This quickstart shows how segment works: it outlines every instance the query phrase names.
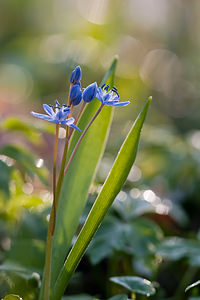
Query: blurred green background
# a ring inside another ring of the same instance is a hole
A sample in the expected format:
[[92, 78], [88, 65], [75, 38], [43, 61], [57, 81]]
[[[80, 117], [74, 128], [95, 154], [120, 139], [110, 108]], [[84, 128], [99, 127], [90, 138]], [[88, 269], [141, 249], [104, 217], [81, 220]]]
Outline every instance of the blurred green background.
[[[82, 80], [83, 87], [94, 81], [100, 82], [115, 55], [119, 56], [116, 78], [116, 84], [122, 101], [132, 101], [129, 106], [116, 110], [108, 144], [94, 184], [91, 189], [91, 201], [108, 173], [119, 147], [147, 96], [152, 95], [153, 99], [151, 109], [143, 131], [139, 154], [123, 191], [116, 200], [116, 204], [105, 222], [105, 232], [112, 232], [112, 225], [122, 221], [136, 227], [130, 238], [135, 235], [138, 237], [128, 249], [138, 244], [138, 249], [130, 253], [125, 246], [118, 246], [122, 231], [108, 248], [109, 238], [105, 235], [98, 237], [105, 248], [95, 250], [95, 241], [72, 283], [71, 292], [76, 293], [86, 292], [104, 298], [113, 294], [113, 285], [108, 283], [108, 276], [131, 274], [147, 277], [160, 283], [155, 299], [188, 299], [192, 293], [184, 294], [185, 287], [199, 278], [200, 256], [200, 240], [199, 223], [200, 206], [199, 191], [200, 163], [200, 92], [198, 88], [200, 73], [200, 2], [196, 0], [82, 0], [37, 0], [33, 1], [21, 0], [1, 0], [0, 5], [0, 181], [0, 260], [2, 264], [0, 279], [0, 298], [11, 292], [19, 293], [26, 299], [37, 299], [39, 276], [42, 272], [46, 230], [51, 192], [49, 188], [53, 139], [52, 133], [54, 128], [42, 121], [37, 121], [30, 115], [30, 111], [40, 111], [43, 103], [52, 104], [56, 98], [62, 103], [66, 103], [70, 75], [75, 66], [80, 65], [83, 73]], [[115, 269], [116, 262], [123, 260], [124, 267]], [[145, 219], [143, 224], [137, 223], [137, 216]], [[198, 291], [193, 290], [193, 298], [198, 299]], [[89, 290], [81, 281], [93, 287]], [[130, 217], [124, 216], [123, 210], [129, 213]], [[62, 154], [62, 140], [60, 140], [60, 152]], [[83, 271], [89, 276], [80, 277]], [[98, 282], [97, 277], [102, 278], [102, 284]], [[141, 255], [142, 249], [149, 249]], [[98, 253], [105, 253], [99, 259]], [[26, 253], [30, 253], [30, 257], [26, 259]], [[125, 267], [131, 261], [131, 267]], [[92, 262], [95, 266], [92, 273]], [[148, 222], [153, 222], [152, 228]]]

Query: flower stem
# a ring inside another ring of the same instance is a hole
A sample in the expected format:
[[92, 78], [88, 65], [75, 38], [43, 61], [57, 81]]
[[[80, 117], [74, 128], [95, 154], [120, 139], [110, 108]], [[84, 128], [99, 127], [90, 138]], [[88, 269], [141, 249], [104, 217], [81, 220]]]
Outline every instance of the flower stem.
[[58, 142], [59, 124], [56, 124], [56, 131], [54, 147], [53, 164], [53, 203], [51, 211], [48, 229], [46, 245], [45, 267], [44, 278], [44, 300], [49, 300], [50, 294], [50, 284], [51, 268], [51, 264], [52, 244], [53, 236], [55, 227], [56, 219], [56, 170], [57, 152]]
[[84, 101], [79, 112], [75, 120], [74, 124], [76, 125], [79, 120], [82, 113], [87, 103], [85, 102]]
[[77, 143], [70, 157], [66, 167], [64, 171], [64, 175], [66, 174], [69, 168], [73, 158], [78, 148], [78, 147], [86, 133], [89, 128], [98, 115], [101, 111], [104, 105], [105, 104], [101, 104], [101, 105], [97, 111], [88, 124], [84, 130]]
[[[85, 101], [82, 105], [80, 110], [74, 122], [74, 126], [75, 125], [77, 124], [84, 109], [86, 105], [86, 103]], [[71, 128], [69, 135], [69, 140], [73, 132], [73, 128]]]
[[[69, 141], [73, 132], [73, 128], [69, 133], [69, 128], [67, 125], [66, 130], [66, 136], [64, 149], [61, 166], [58, 180], [57, 184], [56, 195], [56, 209], [57, 209], [60, 193], [62, 185], [62, 184], [64, 177], [64, 171], [66, 163], [67, 154], [69, 143]], [[86, 103], [84, 102], [76, 119], [74, 123], [74, 124], [78, 124], [77, 123], [85, 107]]]
[[64, 170], [65, 168], [67, 155], [69, 142], [69, 128], [70, 127], [66, 126], [66, 133], [65, 144], [63, 154], [60, 170], [59, 177], [57, 182], [56, 195], [56, 209], [57, 209], [60, 193], [61, 188], [64, 176]]
[[56, 131], [55, 142], [54, 149], [53, 166], [53, 224], [51, 233], [53, 237], [56, 221], [56, 179], [57, 161], [57, 156], [58, 140], [59, 128], [59, 124], [56, 124]]
[[[56, 208], [57, 210], [59, 198], [62, 184], [64, 176], [64, 171], [66, 163], [67, 154], [68, 150], [69, 141], [71, 134], [69, 137], [69, 128], [70, 127], [66, 126], [66, 133], [64, 149], [62, 159], [59, 175], [57, 183], [56, 194]], [[71, 105], [70, 93], [72, 85], [70, 82], [69, 91], [67, 102], [68, 105]], [[69, 115], [68, 114], [68, 118], [71, 117], [73, 112], [74, 106], [72, 104], [71, 108], [71, 111]]]

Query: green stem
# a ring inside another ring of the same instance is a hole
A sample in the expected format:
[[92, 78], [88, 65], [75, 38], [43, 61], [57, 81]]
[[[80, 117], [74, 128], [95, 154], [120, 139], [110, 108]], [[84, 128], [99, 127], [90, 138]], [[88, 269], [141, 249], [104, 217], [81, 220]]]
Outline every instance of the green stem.
[[64, 176], [66, 174], [69, 168], [75, 154], [78, 148], [78, 147], [80, 144], [87, 131], [93, 122], [101, 111], [104, 105], [105, 104], [101, 104], [101, 105], [97, 111], [88, 124], [84, 130], [77, 143], [70, 157], [67, 165], [64, 172]]
[[[86, 105], [86, 101], [85, 103], [84, 101], [79, 112], [74, 122], [75, 126], [77, 124], [84, 109]], [[71, 128], [69, 135], [69, 140], [73, 132], [73, 128]]]
[[44, 300], [49, 300], [50, 296], [50, 285], [51, 267], [51, 263], [52, 243], [55, 226], [56, 220], [56, 168], [57, 152], [58, 142], [59, 124], [56, 124], [56, 131], [54, 148], [53, 165], [53, 203], [51, 211], [48, 229], [46, 245], [45, 267], [44, 280]]
[[[59, 198], [62, 184], [63, 182], [64, 175], [64, 171], [66, 163], [68, 149], [69, 141], [71, 134], [69, 137], [69, 128], [70, 127], [66, 126], [66, 133], [65, 144], [62, 159], [59, 175], [57, 184], [56, 195], [56, 208], [57, 210]], [[70, 82], [69, 92], [67, 102], [68, 105], [71, 105], [70, 93], [72, 85]], [[69, 114], [68, 118], [71, 117], [73, 112], [74, 106], [72, 105], [70, 114]]]
[[69, 128], [70, 127], [66, 126], [66, 133], [65, 144], [63, 154], [60, 170], [59, 176], [57, 184], [56, 195], [56, 209], [57, 209], [60, 193], [63, 180], [64, 176], [64, 170], [65, 168], [67, 155], [69, 142]]

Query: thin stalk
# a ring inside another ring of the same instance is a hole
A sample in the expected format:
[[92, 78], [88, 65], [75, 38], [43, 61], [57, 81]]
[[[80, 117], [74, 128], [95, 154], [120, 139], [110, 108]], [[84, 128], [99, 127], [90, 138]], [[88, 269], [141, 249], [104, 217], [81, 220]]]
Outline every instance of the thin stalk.
[[[84, 109], [86, 105], [86, 103], [85, 101], [82, 105], [77, 117], [76, 118], [74, 122], [75, 126], [77, 124]], [[69, 140], [73, 132], [73, 128], [71, 128], [69, 135]]]
[[59, 124], [56, 124], [56, 132], [54, 148], [53, 165], [53, 222], [54, 220], [51, 233], [53, 237], [56, 221], [56, 179], [57, 163], [57, 154], [58, 142], [59, 128]]
[[74, 124], [76, 125], [79, 120], [82, 113], [87, 103], [85, 102], [84, 101], [79, 112], [75, 120]]
[[74, 84], [70, 83], [68, 96], [67, 103], [67, 105], [71, 105], [71, 103], [70, 92], [73, 85]]
[[75, 154], [78, 148], [78, 147], [80, 144], [87, 131], [93, 122], [101, 111], [104, 105], [105, 104], [101, 104], [101, 105], [97, 111], [88, 124], [84, 130], [77, 143], [70, 157], [67, 165], [64, 172], [64, 176], [66, 174], [69, 168]]
[[[66, 133], [64, 149], [62, 159], [59, 175], [57, 183], [56, 194], [56, 210], [58, 206], [58, 204], [60, 193], [61, 188], [64, 176], [64, 170], [65, 168], [67, 155], [69, 142], [70, 137], [69, 136], [69, 128], [70, 127], [66, 126]], [[71, 91], [72, 84], [70, 82], [69, 92], [67, 102], [68, 105], [71, 105], [70, 91]], [[71, 117], [73, 112], [74, 107], [72, 104], [71, 109], [71, 111], [69, 115], [68, 114], [68, 118]]]
[[64, 170], [65, 168], [67, 155], [69, 142], [69, 128], [70, 127], [66, 126], [66, 131], [65, 144], [63, 154], [60, 170], [59, 177], [57, 182], [56, 197], [56, 209], [57, 209], [60, 193], [61, 188], [64, 176]]
[[54, 147], [53, 164], [53, 203], [51, 212], [50, 217], [48, 229], [46, 245], [45, 267], [44, 280], [44, 300], [49, 300], [50, 294], [50, 289], [51, 261], [52, 247], [52, 243], [55, 225], [56, 219], [56, 170], [57, 152], [58, 142], [59, 124], [56, 124], [56, 131]]

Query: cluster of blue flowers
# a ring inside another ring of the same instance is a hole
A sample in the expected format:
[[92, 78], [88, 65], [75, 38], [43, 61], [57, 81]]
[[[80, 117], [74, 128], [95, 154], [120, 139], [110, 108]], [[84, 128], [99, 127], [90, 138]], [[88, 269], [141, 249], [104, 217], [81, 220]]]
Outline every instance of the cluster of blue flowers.
[[77, 126], [73, 124], [75, 120], [73, 117], [67, 118], [70, 113], [70, 107], [78, 105], [82, 100], [86, 103], [90, 102], [96, 97], [103, 105], [114, 106], [125, 106], [129, 104], [129, 101], [125, 102], [119, 102], [119, 95], [117, 89], [114, 87], [110, 89], [109, 85], [103, 85], [102, 87], [98, 87], [96, 82], [92, 83], [86, 88], [82, 92], [81, 85], [81, 81], [80, 83], [82, 73], [79, 65], [73, 71], [70, 78], [70, 85], [69, 106], [65, 105], [60, 105], [56, 99], [56, 106], [44, 104], [43, 108], [48, 115], [31, 112], [32, 115], [38, 118], [40, 118], [57, 124], [66, 125], [75, 129], [80, 130]]

